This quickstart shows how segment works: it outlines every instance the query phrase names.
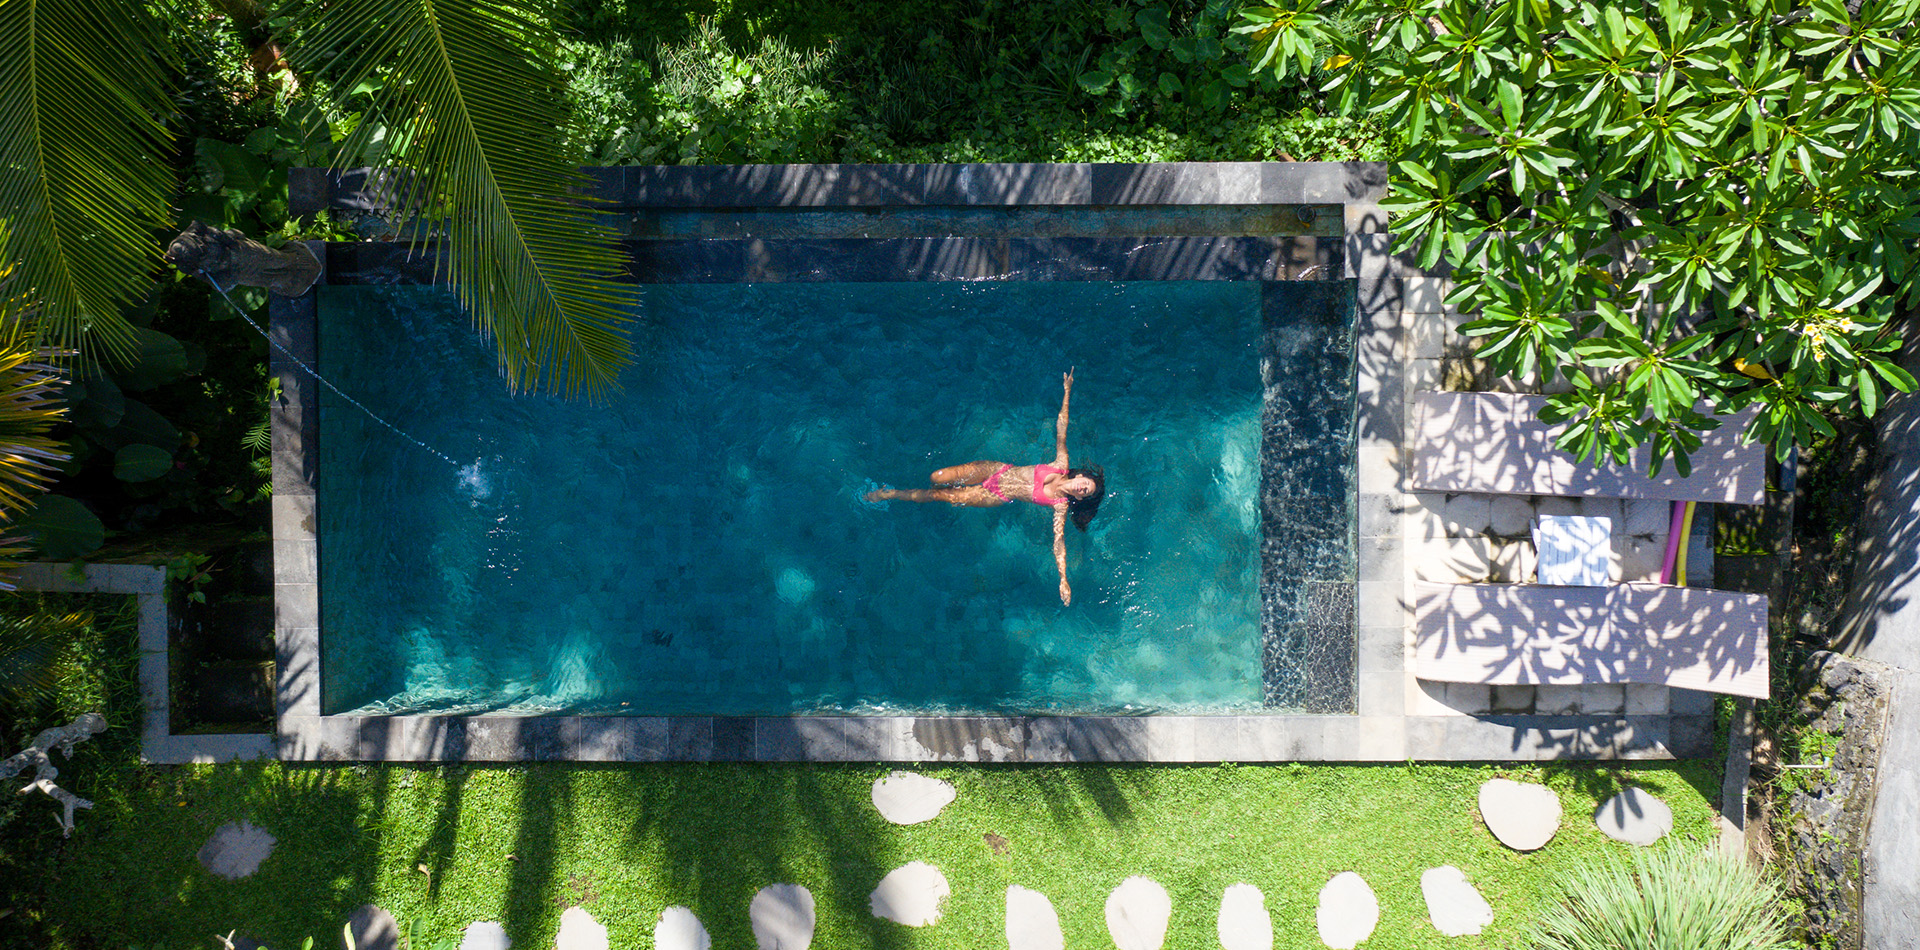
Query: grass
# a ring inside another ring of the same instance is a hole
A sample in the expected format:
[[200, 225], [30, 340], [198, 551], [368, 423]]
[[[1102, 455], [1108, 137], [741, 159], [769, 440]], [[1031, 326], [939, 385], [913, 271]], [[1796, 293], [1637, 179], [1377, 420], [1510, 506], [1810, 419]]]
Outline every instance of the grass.
[[[1358, 870], [1382, 900], [1382, 921], [1370, 945], [1388, 947], [1509, 947], [1545, 906], [1555, 876], [1585, 857], [1626, 848], [1603, 838], [1587, 818], [1599, 800], [1626, 783], [1648, 788], [1675, 808], [1677, 839], [1708, 840], [1718, 770], [1704, 761], [1619, 770], [1596, 766], [1492, 768], [1452, 766], [926, 767], [958, 788], [958, 800], [930, 824], [900, 828], [883, 823], [869, 802], [870, 787], [889, 767], [712, 765], [449, 767], [247, 765], [136, 769], [127, 784], [106, 789], [82, 773], [74, 776], [100, 803], [83, 817], [39, 913], [50, 947], [205, 946], [208, 935], [234, 928], [282, 948], [315, 934], [317, 947], [336, 947], [343, 917], [359, 903], [376, 902], [433, 941], [456, 936], [470, 920], [500, 920], [518, 947], [551, 946], [562, 910], [579, 903], [610, 929], [614, 947], [648, 947], [659, 912], [675, 903], [693, 908], [721, 947], [753, 947], [746, 909], [757, 888], [776, 881], [804, 884], [818, 900], [818, 948], [1003, 946], [1004, 893], [1010, 883], [1036, 888], [1053, 899], [1071, 947], [1106, 947], [1105, 896], [1128, 875], [1147, 874], [1168, 888], [1176, 907], [1167, 947], [1210, 947], [1222, 890], [1242, 880], [1264, 890], [1280, 947], [1319, 947], [1312, 917], [1318, 890], [1335, 872]], [[1536, 854], [1512, 853], [1490, 837], [1474, 812], [1477, 786], [1495, 775], [1544, 781], [1561, 795], [1566, 814], [1560, 836]], [[914, 931], [869, 916], [867, 895], [884, 873], [913, 859], [941, 867], [954, 889], [942, 921]], [[1428, 923], [1417, 880], [1422, 870], [1445, 862], [1461, 867], [1495, 907], [1495, 925], [1481, 938], [1442, 938]], [[200, 869], [194, 853], [218, 825], [239, 819], [267, 829], [280, 843], [255, 877], [228, 883]], [[988, 847], [988, 833], [1007, 839], [1005, 855]]]

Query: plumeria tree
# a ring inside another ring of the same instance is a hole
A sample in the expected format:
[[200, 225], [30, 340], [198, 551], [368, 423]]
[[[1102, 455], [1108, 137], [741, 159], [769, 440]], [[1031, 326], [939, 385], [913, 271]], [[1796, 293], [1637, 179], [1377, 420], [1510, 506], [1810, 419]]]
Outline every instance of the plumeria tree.
[[[508, 384], [572, 394], [605, 392], [629, 357], [619, 285], [613, 281], [623, 263], [609, 233], [569, 194], [579, 183], [577, 164], [561, 143], [566, 117], [553, 11], [544, 0], [295, 0], [275, 20], [278, 36], [260, 44], [261, 16], [236, 17], [262, 73], [290, 67], [298, 95], [371, 98], [352, 108], [354, 133], [341, 142], [336, 164], [351, 167], [378, 158], [396, 167], [401, 212], [426, 223], [417, 233], [436, 246], [442, 272], [480, 328], [492, 336]], [[126, 352], [136, 336], [120, 309], [144, 297], [159, 269], [161, 246], [176, 222], [172, 91], [181, 79], [161, 15], [144, 0], [0, 0], [0, 163], [0, 218], [12, 225], [0, 245], [0, 260], [19, 260], [22, 284], [39, 300], [40, 344], [99, 355]]]
[[1566, 423], [1559, 445], [1575, 454], [1625, 461], [1633, 445], [1650, 444], [1654, 467], [1669, 459], [1681, 469], [1715, 415], [1755, 406], [1747, 436], [1770, 443], [1778, 456], [1833, 432], [1836, 417], [1874, 414], [1890, 391], [1911, 391], [1915, 380], [1895, 362], [1903, 326], [1920, 308], [1920, 28], [1920, 0], [1667, 0], [1633, 4], [1579, 0], [1301, 0], [1244, 10], [1238, 30], [1250, 37], [1257, 68], [1319, 77], [1331, 109], [1383, 117], [1406, 138], [1389, 207], [1398, 241], [1417, 250], [1420, 265], [1450, 264], [1455, 287], [1449, 301], [1479, 316], [1462, 327], [1497, 372], [1569, 379], [1572, 391], [1551, 397], [1544, 419]]

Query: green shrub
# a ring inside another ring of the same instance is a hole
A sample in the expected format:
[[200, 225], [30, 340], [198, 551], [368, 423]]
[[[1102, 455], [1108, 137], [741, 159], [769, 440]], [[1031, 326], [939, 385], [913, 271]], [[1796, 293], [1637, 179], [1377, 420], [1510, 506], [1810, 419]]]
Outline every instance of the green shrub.
[[1385, 125], [1370, 120], [1320, 116], [1309, 82], [1254, 74], [1242, 64], [1244, 38], [1226, 32], [1239, 4], [1230, 0], [971, 0], [927, 7], [844, 2], [790, 9], [780, 4], [722, 9], [672, 30], [648, 29], [659, 17], [617, 28], [609, 8], [596, 6], [586, 40], [567, 46], [565, 63], [574, 110], [569, 139], [585, 165], [811, 162], [1110, 162], [1280, 160], [1384, 160], [1398, 149]]
[[1678, 846], [1656, 850], [1636, 849], [1627, 861], [1611, 858], [1587, 862], [1569, 872], [1559, 886], [1559, 901], [1535, 928], [1532, 945], [1541, 950], [1772, 950], [1790, 947], [1777, 891], [1744, 863], [1714, 852]]

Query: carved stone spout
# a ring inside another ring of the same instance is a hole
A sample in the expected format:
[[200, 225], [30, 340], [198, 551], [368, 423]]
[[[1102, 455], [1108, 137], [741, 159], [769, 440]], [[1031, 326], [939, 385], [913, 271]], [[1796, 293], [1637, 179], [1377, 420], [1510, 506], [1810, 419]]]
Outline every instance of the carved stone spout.
[[164, 256], [169, 263], [190, 275], [207, 277], [223, 290], [242, 285], [261, 287], [277, 294], [291, 297], [303, 295], [319, 277], [321, 264], [304, 244], [292, 243], [283, 250], [276, 250], [249, 238], [237, 231], [218, 229], [196, 221], [171, 242]]

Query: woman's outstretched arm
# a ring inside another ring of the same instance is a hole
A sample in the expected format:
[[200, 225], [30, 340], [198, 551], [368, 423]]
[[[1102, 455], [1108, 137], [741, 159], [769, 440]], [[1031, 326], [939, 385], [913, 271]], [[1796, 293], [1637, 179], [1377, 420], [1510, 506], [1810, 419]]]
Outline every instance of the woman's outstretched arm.
[[1069, 405], [1074, 371], [1070, 369], [1063, 377], [1063, 398], [1056, 426], [1056, 455], [1054, 466], [1064, 468], [1068, 466], [1068, 454], [1066, 444], [1066, 434], [1069, 422]]
[[1053, 530], [1053, 553], [1060, 579], [1059, 590], [1063, 605], [1071, 605], [1071, 590], [1067, 579], [1066, 550], [1064, 539], [1064, 528], [1066, 523], [1068, 509], [1066, 504], [1054, 505]]

